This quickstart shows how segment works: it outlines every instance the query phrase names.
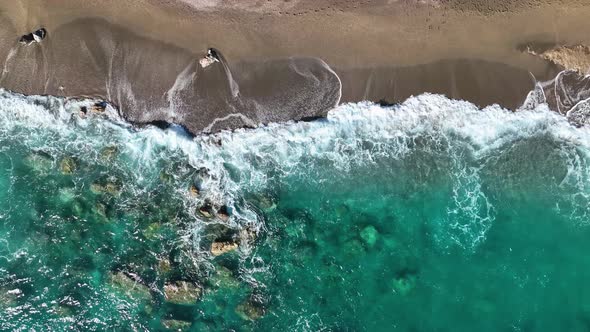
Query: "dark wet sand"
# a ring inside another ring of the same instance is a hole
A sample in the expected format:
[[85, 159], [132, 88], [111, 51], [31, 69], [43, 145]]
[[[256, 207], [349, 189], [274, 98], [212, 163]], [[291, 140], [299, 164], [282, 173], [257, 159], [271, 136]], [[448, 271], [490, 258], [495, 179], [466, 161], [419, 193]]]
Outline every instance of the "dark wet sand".
[[[4, 63], [0, 83], [1, 87], [29, 94], [48, 94], [68, 96], [97, 96], [117, 104], [128, 119], [140, 123], [165, 121], [185, 124], [194, 133], [268, 122], [322, 116], [341, 99], [339, 81], [326, 64], [338, 74], [342, 84], [342, 101], [377, 100], [398, 101], [424, 92], [443, 93], [454, 98], [466, 99], [482, 106], [495, 103], [511, 108], [518, 107], [536, 80], [549, 80], [560, 68], [520, 51], [517, 46], [529, 43], [571, 44], [589, 43], [590, 5], [582, 1], [523, 1], [516, 5], [509, 1], [464, 2], [458, 1], [431, 1], [429, 5], [406, 1], [395, 2], [381, 1], [226, 1], [224, 5], [205, 6], [219, 1], [122, 1], [26, 0], [0, 3], [0, 42], [6, 46], [0, 49], [0, 63]], [[227, 69], [218, 64], [202, 70], [197, 62], [210, 46], [219, 49], [227, 60]], [[49, 37], [40, 44], [23, 47], [16, 42], [20, 36], [42, 26], [49, 30]]]

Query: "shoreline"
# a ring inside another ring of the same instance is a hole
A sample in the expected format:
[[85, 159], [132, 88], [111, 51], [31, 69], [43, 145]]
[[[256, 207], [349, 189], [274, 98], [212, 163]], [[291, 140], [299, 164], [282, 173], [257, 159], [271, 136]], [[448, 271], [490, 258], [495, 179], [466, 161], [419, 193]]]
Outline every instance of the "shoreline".
[[[187, 0], [181, 3], [155, 0], [121, 3], [109, 0], [98, 3], [81, 3], [71, 0], [29, 0], [22, 3], [0, 4], [0, 41], [10, 46], [0, 51], [0, 61], [3, 65], [0, 86], [16, 92], [62, 96], [86, 96], [104, 98], [120, 106], [130, 119], [140, 123], [161, 120], [187, 122], [192, 133], [198, 133], [233, 114], [240, 114], [243, 120], [222, 123], [219, 128], [242, 126], [248, 122], [265, 122], [293, 120], [323, 116], [334, 103], [367, 100], [399, 101], [424, 92], [441, 93], [451, 98], [467, 100], [483, 107], [493, 103], [512, 109], [518, 107], [537, 81], [549, 81], [563, 68], [522, 51], [522, 45], [553, 45], [590, 44], [590, 37], [583, 33], [590, 10], [590, 5], [575, 1], [566, 5], [558, 1], [547, 0], [535, 5], [525, 3], [513, 8], [501, 0], [466, 5], [456, 1], [430, 1], [426, 4], [414, 2], [363, 1], [359, 3], [331, 0], [316, 4], [295, 1], [288, 3], [270, 1], [259, 7], [255, 0], [216, 6], [214, 1]], [[227, 59], [226, 68], [205, 74], [196, 64], [210, 46], [219, 49]], [[41, 27], [47, 28], [48, 38], [37, 45], [22, 47], [17, 42], [19, 36]], [[236, 100], [226, 87], [234, 78], [242, 93], [248, 91], [246, 98]], [[342, 98], [337, 98], [336, 79], [322, 68], [324, 62], [335, 73], [342, 86]], [[296, 105], [288, 103], [304, 95]], [[314, 81], [321, 82], [314, 86], [307, 84]], [[319, 96], [314, 92], [324, 86]]]

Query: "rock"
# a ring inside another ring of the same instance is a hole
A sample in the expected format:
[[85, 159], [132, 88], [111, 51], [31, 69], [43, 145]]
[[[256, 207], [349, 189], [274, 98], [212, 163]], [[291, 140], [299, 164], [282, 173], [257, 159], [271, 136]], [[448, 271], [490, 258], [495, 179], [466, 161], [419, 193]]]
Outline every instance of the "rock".
[[41, 28], [31, 33], [23, 35], [19, 40], [20, 43], [27, 46], [32, 44], [33, 43], [40, 43], [46, 37], [47, 33], [46, 29], [45, 28]]
[[[552, 62], [565, 68], [565, 69], [574, 70], [582, 74], [586, 74], [590, 73], [590, 47], [585, 45], [576, 45], [574, 46], [562, 46], [547, 50], [539, 54], [540, 57], [544, 59]], [[535, 54], [535, 52], [529, 51], [530, 53]]]
[[360, 232], [360, 236], [364, 243], [369, 247], [373, 247], [376, 243], [378, 239], [379, 235], [378, 231], [376, 230], [374, 226], [370, 225], [366, 227]]
[[215, 63], [220, 61], [219, 56], [216, 50], [211, 48], [209, 49], [208, 50], [207, 55], [199, 60], [199, 63], [203, 69]]
[[91, 111], [95, 113], [104, 113], [106, 109], [108, 104], [104, 101], [103, 101], [95, 103], [91, 108]]
[[180, 304], [194, 304], [200, 297], [202, 292], [201, 289], [194, 284], [189, 282], [183, 281], [177, 281], [177, 282], [165, 284], [164, 287], [164, 292], [166, 300], [171, 303]]
[[239, 237], [241, 245], [242, 244], [247, 243], [251, 243], [255, 241], [257, 237], [257, 233], [256, 230], [248, 226], [244, 227], [246, 228], [240, 230], [239, 233]]
[[66, 157], [60, 161], [60, 169], [63, 175], [64, 174], [70, 174], [74, 173], [77, 168], [77, 163], [74, 158], [70, 157]]
[[213, 217], [213, 207], [208, 203], [205, 204], [205, 205], [199, 208], [199, 213], [204, 217], [208, 219]]
[[241, 318], [245, 320], [254, 321], [259, 319], [264, 316], [265, 312], [263, 307], [254, 303], [247, 301], [237, 306], [235, 311]]
[[84, 118], [85, 118], [88, 112], [88, 110], [86, 106], [82, 106], [80, 109], [79, 114], [78, 112], [79, 117]]
[[118, 146], [110, 145], [103, 148], [100, 153], [101, 158], [103, 161], [107, 161], [109, 162], [114, 160], [117, 156], [119, 152]]
[[224, 205], [217, 211], [217, 217], [221, 220], [225, 222], [227, 222], [230, 218], [230, 212], [228, 207]]
[[192, 184], [189, 189], [190, 194], [194, 197], [198, 197], [200, 194], [200, 192], [196, 185]]
[[[150, 292], [149, 288], [138, 281], [139, 277], [131, 274], [127, 274], [123, 272], [118, 272], [116, 273], [111, 273], [108, 278], [108, 282], [112, 288], [136, 300], [151, 301], [152, 298]], [[131, 278], [133, 275], [134, 279]]]
[[212, 243], [211, 248], [211, 253], [215, 256], [219, 256], [224, 254], [235, 250], [238, 248], [238, 244], [234, 242], [217, 242], [217, 241]]
[[34, 40], [38, 43], [42, 41], [46, 37], [47, 33], [47, 31], [45, 28], [41, 28], [33, 32], [33, 36]]
[[173, 331], [187, 331], [191, 328], [191, 323], [189, 322], [177, 320], [164, 320], [163, 319], [162, 324], [165, 328], [170, 330]]

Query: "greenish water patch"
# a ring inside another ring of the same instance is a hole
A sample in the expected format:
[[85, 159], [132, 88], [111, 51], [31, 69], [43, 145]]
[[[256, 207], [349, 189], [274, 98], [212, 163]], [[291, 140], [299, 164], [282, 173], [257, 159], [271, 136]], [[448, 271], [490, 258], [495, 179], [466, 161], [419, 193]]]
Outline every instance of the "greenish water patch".
[[470, 104], [432, 95], [419, 96], [391, 109], [363, 103], [340, 106], [325, 120], [306, 123], [276, 125], [191, 139], [177, 129], [133, 128], [121, 121], [110, 107], [104, 113], [80, 115], [79, 108], [92, 106], [93, 101], [69, 101], [48, 97], [28, 97], [2, 92], [0, 96], [0, 297], [1, 330], [168, 330], [205, 331], [228, 330], [364, 331], [589, 330], [590, 320], [587, 280], [590, 275], [588, 209], [590, 132], [570, 126], [566, 120], [543, 107], [514, 114], [494, 106], [482, 111]]

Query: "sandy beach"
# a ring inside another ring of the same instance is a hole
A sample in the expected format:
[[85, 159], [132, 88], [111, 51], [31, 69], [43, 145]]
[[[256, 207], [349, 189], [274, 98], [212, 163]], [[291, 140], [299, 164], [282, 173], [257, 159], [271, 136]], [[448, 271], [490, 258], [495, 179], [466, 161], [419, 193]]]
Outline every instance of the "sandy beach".
[[[550, 80], [562, 67], [522, 51], [526, 45], [561, 45], [590, 44], [586, 29], [590, 6], [583, 1], [480, 1], [268, 1], [220, 1], [208, 0], [122, 2], [118, 1], [30, 0], [0, 4], [0, 39], [6, 47], [0, 49], [0, 61], [4, 63], [0, 87], [24, 93], [72, 96], [93, 96], [106, 99], [119, 106], [128, 119], [140, 123], [157, 121], [186, 122], [193, 133], [274, 121], [323, 116], [335, 103], [364, 100], [395, 102], [425, 92], [441, 93], [453, 98], [469, 100], [481, 106], [497, 102], [508, 108], [517, 108], [536, 81]], [[210, 46], [220, 50], [227, 62], [227, 67], [203, 73], [197, 64]], [[38, 45], [23, 47], [18, 43], [19, 37], [41, 27], [47, 28], [48, 38]], [[285, 104], [299, 95], [300, 104], [288, 105], [279, 114], [276, 106]], [[241, 93], [239, 99], [232, 95], [230, 80]], [[341, 83], [341, 99], [337, 80], [326, 66], [336, 73]]]

